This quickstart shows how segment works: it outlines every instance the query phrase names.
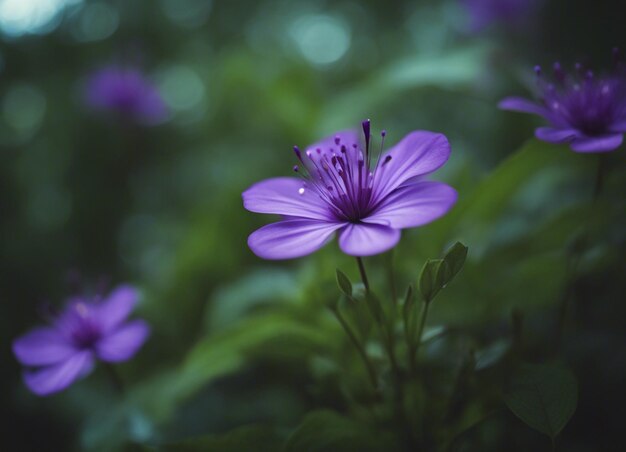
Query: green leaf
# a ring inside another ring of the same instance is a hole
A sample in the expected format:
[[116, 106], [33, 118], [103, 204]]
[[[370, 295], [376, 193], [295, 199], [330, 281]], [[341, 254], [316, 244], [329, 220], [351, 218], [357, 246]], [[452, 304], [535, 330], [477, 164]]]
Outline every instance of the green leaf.
[[341, 271], [337, 268], [336, 273], [337, 284], [342, 293], [351, 298], [353, 294], [353, 289], [352, 284], [348, 277]]
[[575, 376], [568, 370], [564, 368], [550, 365], [530, 365], [526, 364], [520, 368], [520, 372], [513, 377], [509, 391], [505, 395], [505, 403], [514, 414], [532, 428], [547, 435], [554, 439], [566, 425], [576, 410], [578, 395], [578, 386]]
[[[284, 313], [267, 312], [261, 315], [240, 321], [237, 325], [224, 331], [203, 338], [191, 349], [180, 365], [160, 374], [159, 377], [144, 382], [136, 388], [137, 392], [134, 396], [146, 411], [152, 413], [155, 419], [166, 419], [172, 415], [176, 406], [216, 379], [238, 371], [248, 363], [247, 358], [251, 356], [259, 357], [265, 355], [281, 358], [286, 356], [297, 357], [315, 350], [330, 353], [334, 346], [335, 336], [333, 330], [325, 329], [320, 320], [310, 316], [305, 320]], [[156, 392], [160, 397], [153, 397]]]
[[468, 251], [468, 247], [457, 241], [446, 253], [444, 257], [444, 264], [440, 266], [439, 272], [440, 272], [438, 279], [443, 282], [444, 287], [452, 281], [462, 268], [466, 259]]
[[[527, 142], [516, 152], [503, 161], [474, 188], [461, 199], [456, 207], [438, 223], [437, 233], [439, 237], [428, 237], [431, 242], [437, 243], [459, 233], [474, 246], [485, 246], [493, 242], [493, 237], [511, 233], [502, 229], [502, 221], [510, 221], [511, 215], [517, 215], [529, 225], [534, 225], [540, 217], [539, 213], [547, 215], [555, 211], [555, 202], [563, 196], [562, 182], [564, 178], [580, 178], [586, 166], [583, 155], [574, 155], [567, 149], [560, 148], [548, 143], [533, 139]], [[524, 210], [529, 208], [533, 208], [533, 215], [529, 216]]]
[[168, 452], [170, 451], [183, 452], [237, 452], [251, 450], [262, 452], [272, 452], [280, 449], [282, 445], [282, 441], [270, 427], [251, 425], [238, 428], [221, 435], [211, 435], [193, 438], [162, 446], [158, 449]]
[[439, 270], [444, 261], [441, 259], [429, 259], [424, 265], [419, 278], [419, 286], [420, 292], [425, 302], [429, 302], [433, 300], [442, 287]]
[[511, 345], [508, 340], [501, 339], [496, 341], [492, 344], [476, 353], [476, 361], [475, 370], [479, 371], [491, 367], [502, 359], [510, 349]]
[[300, 425], [289, 438], [284, 449], [285, 452], [319, 452], [368, 451], [395, 450], [392, 437], [381, 432], [374, 431], [371, 426], [363, 425], [330, 411], [323, 410], [308, 414]]

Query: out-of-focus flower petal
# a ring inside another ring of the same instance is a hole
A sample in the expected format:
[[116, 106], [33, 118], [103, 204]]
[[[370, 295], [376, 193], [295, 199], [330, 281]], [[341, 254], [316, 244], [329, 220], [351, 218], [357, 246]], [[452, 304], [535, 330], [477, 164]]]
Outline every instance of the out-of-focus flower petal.
[[405, 182], [413, 178], [430, 173], [443, 166], [448, 159], [451, 152], [449, 142], [443, 134], [424, 131], [414, 131], [405, 136], [401, 141], [381, 156], [380, 164], [374, 174], [373, 191], [378, 200], [383, 198]]
[[625, 133], [626, 131], [626, 120], [622, 120], [624, 121], [619, 121], [613, 124], [610, 128], [610, 132], [620, 132]]
[[541, 105], [524, 98], [516, 97], [508, 97], [499, 102], [498, 106], [500, 109], [521, 112], [525, 113], [536, 114], [545, 117], [549, 115], [549, 110], [545, 107]]
[[361, 223], [359, 224], [350, 224], [340, 233], [339, 242], [340, 247], [343, 252], [349, 255], [356, 256], [368, 256], [378, 254], [386, 251], [394, 247], [399, 241], [401, 234], [400, 230], [378, 224], [373, 224]]
[[77, 351], [62, 333], [55, 328], [45, 327], [43, 328], [37, 328], [26, 334], [20, 337], [13, 342], [13, 351], [17, 359], [24, 365], [31, 366], [48, 365], [57, 363], [66, 359]]
[[584, 153], [596, 153], [613, 151], [621, 145], [623, 141], [623, 134], [620, 133], [614, 134], [595, 137], [578, 137], [573, 140], [570, 145], [571, 149], [577, 152]]
[[255, 184], [243, 193], [244, 207], [251, 212], [275, 214], [321, 220], [327, 220], [331, 218], [327, 204], [319, 197], [314, 188], [307, 188], [302, 179], [283, 177], [265, 180]]
[[58, 392], [68, 387], [77, 379], [87, 374], [92, 370], [94, 362], [92, 351], [79, 351], [62, 362], [33, 371], [28, 371], [24, 373], [24, 380], [26, 385], [33, 393], [43, 396]]
[[580, 136], [580, 133], [574, 129], [556, 129], [549, 127], [543, 127], [536, 129], [535, 134], [536, 137], [541, 140], [552, 143], [562, 143], [570, 141], [574, 138]]
[[116, 288], [97, 308], [97, 320], [104, 333], [113, 329], [126, 319], [133, 310], [139, 298], [139, 294], [136, 288], [128, 285], [123, 285]]
[[343, 223], [334, 223], [305, 219], [293, 219], [267, 225], [253, 232], [248, 239], [248, 244], [252, 251], [258, 256], [265, 259], [288, 259], [300, 257], [311, 253], [322, 247], [331, 239], [334, 232], [341, 227]]
[[445, 184], [431, 181], [422, 181], [399, 188], [382, 201], [373, 213], [362, 221], [385, 225], [398, 229], [416, 227], [429, 223], [446, 214], [456, 202], [457, 194], [453, 188]]
[[141, 320], [135, 320], [120, 327], [101, 339], [96, 345], [96, 354], [100, 360], [111, 362], [118, 362], [125, 361], [133, 357], [135, 354], [145, 342], [149, 335], [150, 329], [147, 323]]
[[154, 84], [139, 70], [135, 68], [110, 66], [93, 73], [88, 77], [84, 87], [84, 101], [86, 105], [95, 110], [108, 111], [119, 114], [125, 117], [147, 125], [155, 125], [165, 120], [168, 115], [168, 110], [162, 97]]

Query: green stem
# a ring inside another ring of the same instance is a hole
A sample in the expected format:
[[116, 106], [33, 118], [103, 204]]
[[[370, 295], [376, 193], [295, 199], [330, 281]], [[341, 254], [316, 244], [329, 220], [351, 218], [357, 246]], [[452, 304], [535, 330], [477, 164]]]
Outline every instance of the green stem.
[[410, 365], [412, 370], [414, 371], [416, 367], [416, 363], [418, 354], [420, 347], [425, 326], [428, 313], [429, 306], [429, 302], [424, 302], [421, 309], [420, 318], [420, 322], [418, 327], [416, 339], [414, 342], [410, 356]]
[[388, 255], [388, 279], [392, 298], [394, 309], [397, 305], [397, 295], [395, 278], [394, 263], [394, 250], [392, 249]]
[[378, 390], [378, 385], [376, 373], [372, 364], [369, 359], [363, 346], [357, 338], [354, 333], [337, 308], [331, 308], [331, 310], [334, 314], [346, 333], [357, 350], [365, 366], [372, 385], [375, 390]]
[[357, 262], [359, 269], [362, 281], [364, 285], [366, 292], [369, 293], [370, 289], [369, 283], [364, 264], [361, 257], [356, 257]]
[[558, 307], [556, 331], [556, 340], [554, 341], [555, 351], [558, 354], [565, 336], [566, 325], [568, 318], [568, 313], [573, 298], [575, 294], [576, 274], [580, 257], [582, 252], [577, 249], [567, 255], [565, 275], [565, 285], [563, 294]]
[[109, 363], [103, 363], [103, 366], [107, 373], [110, 382], [113, 387], [119, 394], [123, 395], [125, 392], [125, 386], [123, 381], [114, 367], [114, 366]]

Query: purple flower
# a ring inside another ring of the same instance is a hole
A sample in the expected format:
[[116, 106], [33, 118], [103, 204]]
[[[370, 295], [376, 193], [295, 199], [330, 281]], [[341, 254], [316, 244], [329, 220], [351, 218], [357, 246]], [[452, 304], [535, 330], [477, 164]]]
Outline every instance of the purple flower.
[[585, 70], [578, 63], [573, 74], [566, 73], [558, 62], [554, 64], [554, 82], [549, 82], [543, 79], [540, 68], [536, 67], [542, 99], [536, 103], [523, 98], [511, 97], [501, 101], [498, 106], [503, 109], [540, 115], [549, 123], [549, 127], [540, 127], [534, 132], [538, 139], [552, 143], [569, 143], [573, 151], [584, 153], [592, 153], [613, 151], [622, 144], [624, 131], [626, 133], [626, 72], [620, 67], [607, 77], [596, 77], [591, 71]]
[[168, 115], [168, 111], [160, 94], [156, 88], [138, 69], [122, 67], [111, 66], [92, 73], [88, 78], [84, 87], [84, 100], [87, 105], [95, 110], [116, 113], [128, 119], [144, 124], [153, 125], [164, 121]]
[[471, 31], [477, 32], [489, 26], [494, 23], [500, 22], [508, 24], [517, 25], [528, 19], [537, 8], [542, 0], [461, 0], [469, 15]]
[[372, 166], [369, 127], [369, 121], [364, 121], [365, 150], [360, 146], [357, 133], [353, 131], [345, 131], [311, 146], [305, 153], [293, 148], [302, 166], [293, 167], [295, 171], [303, 175], [303, 179], [284, 177], [270, 179], [257, 183], [243, 193], [244, 207], [253, 212], [283, 215], [282, 221], [264, 226], [250, 235], [248, 245], [257, 256], [267, 259], [286, 259], [304, 256], [321, 248], [338, 232], [340, 249], [347, 254], [354, 256], [366, 256], [381, 253], [394, 247], [399, 242], [401, 229], [421, 226], [443, 216], [456, 201], [457, 195], [454, 189], [443, 183], [424, 180], [420, 177], [436, 170], [446, 162], [450, 153], [450, 147], [445, 135], [424, 131], [414, 131], [385, 153]]
[[78, 379], [90, 373], [94, 365], [96, 359], [106, 362], [121, 362], [130, 359], [141, 347], [149, 335], [149, 327], [143, 320], [125, 321], [133, 309], [138, 298], [137, 290], [129, 286], [119, 286], [105, 300], [76, 298], [70, 300], [66, 309], [47, 327], [39, 327], [13, 341], [13, 351], [19, 362], [32, 369], [25, 371], [23, 376], [27, 387], [37, 395], [48, 395], [65, 389]]

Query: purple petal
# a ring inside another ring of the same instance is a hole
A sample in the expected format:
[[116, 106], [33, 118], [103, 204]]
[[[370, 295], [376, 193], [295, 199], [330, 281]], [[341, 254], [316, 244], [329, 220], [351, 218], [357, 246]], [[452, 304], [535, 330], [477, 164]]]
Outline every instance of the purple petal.
[[269, 179], [255, 184], [243, 193], [244, 208], [253, 212], [275, 214], [321, 220], [326, 220], [330, 218], [329, 211], [327, 205], [318, 195], [313, 188], [304, 187], [305, 183], [301, 179], [284, 177]]
[[531, 101], [527, 99], [516, 97], [510, 97], [502, 100], [498, 105], [499, 109], [521, 112], [525, 113], [536, 114], [545, 117], [547, 116], [549, 112], [547, 108], [540, 104]]
[[322, 247], [332, 238], [332, 234], [344, 224], [304, 219], [294, 219], [282, 221], [264, 226], [251, 234], [248, 239], [248, 244], [251, 250], [258, 256], [265, 259], [288, 259], [300, 257], [311, 253]]
[[110, 334], [102, 338], [96, 345], [96, 354], [101, 360], [109, 362], [119, 362], [128, 360], [139, 350], [146, 340], [150, 332], [149, 326], [143, 320], [135, 320], [119, 328]]
[[397, 144], [380, 157], [380, 166], [375, 173], [373, 190], [377, 197], [381, 199], [408, 180], [434, 171], [443, 165], [448, 160], [450, 153], [450, 146], [445, 136], [441, 134], [425, 131], [415, 131], [410, 133]]
[[92, 352], [88, 351], [82, 351], [77, 353], [60, 363], [40, 369], [35, 371], [25, 372], [23, 377], [26, 385], [32, 392], [38, 395], [48, 395], [65, 389], [77, 379], [88, 374], [93, 368], [94, 361]]
[[536, 129], [535, 136], [540, 140], [552, 143], [562, 143], [567, 142], [580, 135], [578, 131], [574, 129], [556, 129], [549, 127], [543, 127]]
[[77, 352], [68, 340], [57, 330], [53, 328], [45, 327], [47, 328], [37, 328], [13, 341], [13, 351], [16, 357], [23, 365], [34, 366], [54, 364], [64, 360]]
[[415, 227], [429, 223], [444, 215], [456, 203], [457, 193], [453, 188], [443, 183], [428, 181], [423, 181], [399, 188], [382, 201], [373, 214], [364, 220], [365, 222], [386, 225], [396, 229]]
[[607, 135], [596, 137], [578, 137], [573, 140], [570, 145], [571, 149], [577, 152], [586, 153], [596, 153], [613, 151], [621, 145], [623, 141], [623, 134], [619, 133], [617, 134]]
[[358, 224], [350, 224], [340, 233], [339, 243], [341, 250], [348, 255], [357, 256], [368, 256], [378, 254], [386, 251], [392, 248], [398, 243], [401, 234], [400, 230], [377, 224], [371, 224], [362, 223]]
[[133, 310], [139, 297], [139, 293], [134, 287], [127, 285], [123, 285], [116, 288], [98, 307], [98, 320], [103, 332], [111, 331], [128, 317]]
[[610, 127], [610, 131], [613, 132], [619, 132], [621, 133], [626, 132], [626, 120], [622, 120], [624, 121], [619, 121], [615, 123]]

